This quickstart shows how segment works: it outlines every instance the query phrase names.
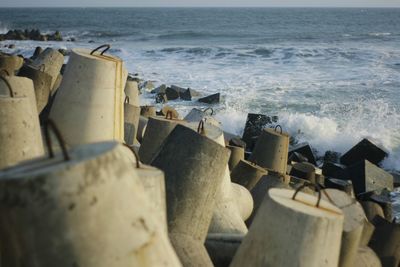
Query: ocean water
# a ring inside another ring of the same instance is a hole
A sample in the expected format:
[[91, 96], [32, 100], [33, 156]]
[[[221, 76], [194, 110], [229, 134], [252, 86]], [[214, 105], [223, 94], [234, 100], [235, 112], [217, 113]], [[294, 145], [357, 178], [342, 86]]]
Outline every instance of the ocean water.
[[[389, 9], [249, 8], [134, 8], [0, 9], [0, 33], [11, 29], [38, 28], [44, 32], [60, 30], [64, 37], [75, 37], [77, 42], [57, 42], [7, 41], [2, 44], [15, 43], [17, 48], [7, 51], [30, 56], [38, 45], [65, 48], [83, 47], [92, 48], [105, 43], [113, 45], [110, 52], [124, 59], [130, 73], [139, 73], [145, 80], [154, 80], [156, 84], [166, 83], [192, 88], [207, 94], [219, 92], [223, 95], [223, 102], [216, 107], [217, 117], [222, 121], [224, 129], [241, 135], [248, 111], [280, 116], [280, 125], [301, 141], [309, 141], [321, 156], [327, 149], [344, 153], [364, 137], [368, 137], [388, 151], [390, 155], [382, 165], [388, 170], [400, 172], [400, 9]], [[193, 107], [200, 107], [197, 102], [169, 102], [184, 114]], [[154, 103], [153, 96], [146, 93], [142, 95], [143, 103]]]

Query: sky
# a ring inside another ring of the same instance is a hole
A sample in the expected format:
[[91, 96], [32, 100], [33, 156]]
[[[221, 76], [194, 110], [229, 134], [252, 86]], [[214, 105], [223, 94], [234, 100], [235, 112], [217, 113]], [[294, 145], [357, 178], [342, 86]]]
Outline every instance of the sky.
[[145, 6], [153, 7], [164, 6], [172, 7], [179, 6], [198, 6], [202, 7], [213, 6], [229, 7], [234, 6], [254, 6], [277, 7], [359, 7], [400, 7], [400, 0], [34, 0], [0, 0], [0, 7], [68, 7], [74, 6], [79, 7], [86, 7], [97, 6], [101, 7], [106, 6], [130, 6], [134, 7]]

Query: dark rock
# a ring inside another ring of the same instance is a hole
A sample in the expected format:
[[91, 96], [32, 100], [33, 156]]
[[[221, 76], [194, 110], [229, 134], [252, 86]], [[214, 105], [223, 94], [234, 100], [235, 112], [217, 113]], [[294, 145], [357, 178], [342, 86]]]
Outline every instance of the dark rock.
[[340, 162], [345, 165], [349, 166], [358, 162], [362, 160], [367, 160], [373, 164], [378, 165], [384, 158], [388, 156], [387, 152], [377, 146], [367, 139], [364, 139], [361, 141], [347, 152], [340, 158]]
[[89, 40], [88, 43], [95, 43], [95, 41], [93, 40]]
[[229, 267], [232, 260], [244, 237], [244, 234], [208, 234], [205, 244], [206, 249], [215, 267]]
[[187, 101], [191, 101], [193, 97], [198, 96], [196, 95], [200, 95], [194, 90], [189, 88], [184, 91], [185, 92], [180, 92], [180, 98], [183, 100]]
[[8, 45], [8, 48], [11, 49], [15, 49], [16, 45], [15, 47], [15, 44], [12, 44]]
[[296, 152], [293, 152], [288, 158], [288, 163], [293, 162], [300, 162], [298, 163], [304, 162], [308, 162], [308, 160], [305, 156], [300, 153]]
[[306, 157], [311, 164], [316, 165], [316, 161], [315, 156], [311, 147], [308, 143], [304, 142], [306, 143], [301, 143], [291, 147], [289, 150], [289, 157], [290, 157], [292, 153], [297, 152], [301, 154]]
[[295, 163], [292, 167], [291, 172], [290, 170], [290, 175], [295, 177], [310, 181], [310, 182], [315, 183], [316, 183], [315, 168], [316, 167], [312, 164], [307, 162], [302, 162], [304, 163]]
[[347, 168], [349, 176], [352, 181], [356, 195], [372, 191], [380, 192], [385, 188], [393, 191], [393, 176], [382, 169], [373, 164], [367, 160], [363, 160]]
[[376, 216], [372, 222], [375, 226], [375, 230], [370, 242], [369, 245], [379, 257], [381, 261], [383, 267], [395, 267], [399, 266], [400, 260], [400, 225], [392, 222], [389, 222], [380, 216]]
[[63, 40], [60, 32], [58, 31], [57, 31], [53, 34], [45, 35], [41, 34], [39, 30], [38, 29], [34, 29], [30, 30], [26, 29], [24, 31], [16, 29], [17, 30], [11, 30], [9, 31], [5, 34], [0, 34], [0, 39], [3, 40], [26, 40], [45, 41], [49, 40], [54, 41], [61, 41]]
[[213, 94], [205, 97], [204, 98], [200, 98], [198, 101], [202, 103], [212, 104], [216, 104], [220, 102], [220, 93], [215, 93], [217, 94]]
[[151, 91], [152, 94], [164, 93], [165, 94], [167, 87], [165, 84], [163, 84]]
[[263, 129], [269, 124], [272, 124], [272, 120], [271, 117], [262, 114], [258, 114], [248, 113], [247, 118], [242, 138], [243, 140], [247, 145], [248, 150], [253, 150], [256, 140], [261, 134]]
[[341, 154], [337, 152], [333, 151], [326, 151], [324, 157], [323, 156], [323, 161], [326, 162], [339, 163]]
[[179, 91], [176, 90], [176, 89], [169, 87], [167, 88], [166, 89], [165, 93], [166, 95], [168, 100], [174, 100], [179, 99]]
[[34, 59], [38, 57], [43, 51], [42, 47], [38, 46], [39, 47], [36, 47], [34, 52], [31, 58], [32, 59]]
[[229, 141], [229, 145], [234, 146], [241, 147], [245, 149], [246, 149], [246, 144], [242, 139], [238, 138], [231, 138]]
[[322, 174], [328, 177], [330, 177], [344, 180], [348, 180], [349, 178], [347, 171], [346, 167], [347, 166], [336, 163], [330, 162], [324, 162], [324, 163], [322, 167]]
[[330, 188], [337, 189], [345, 192], [349, 195], [352, 196], [353, 194], [353, 186], [351, 180], [345, 180], [332, 178], [328, 178], [326, 179], [325, 180], [325, 187]]

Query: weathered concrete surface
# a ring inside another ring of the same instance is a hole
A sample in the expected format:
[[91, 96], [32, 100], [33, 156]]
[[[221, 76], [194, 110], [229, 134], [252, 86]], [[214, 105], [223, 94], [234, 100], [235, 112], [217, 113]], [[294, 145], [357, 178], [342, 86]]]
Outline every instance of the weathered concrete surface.
[[231, 267], [244, 266], [306, 266], [311, 267], [330, 266], [334, 267], [338, 266], [341, 241], [341, 235], [343, 227], [343, 215], [340, 209], [325, 201], [321, 200], [319, 208], [314, 205], [317, 203], [317, 197], [299, 192], [294, 201], [292, 198], [295, 191], [284, 189], [272, 189], [268, 191], [269, 198], [265, 199], [249, 231], [234, 257]]
[[93, 267], [160, 266], [180, 266], [179, 261], [165, 233], [153, 215], [154, 211], [144, 190], [134, 166], [118, 144], [114, 142], [107, 142], [81, 146], [70, 151], [71, 160], [65, 161], [60, 154], [52, 159], [37, 159], [0, 173], [0, 210], [3, 215], [0, 219], [0, 235], [3, 266], [29, 266], [33, 267], [54, 266], [64, 267], [79, 266]]

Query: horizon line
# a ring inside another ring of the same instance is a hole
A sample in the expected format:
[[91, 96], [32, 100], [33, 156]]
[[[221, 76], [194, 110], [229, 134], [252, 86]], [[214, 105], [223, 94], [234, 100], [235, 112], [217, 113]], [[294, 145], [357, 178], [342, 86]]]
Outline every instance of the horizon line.
[[0, 9], [7, 8], [30, 8], [34, 9], [45, 8], [344, 8], [348, 8], [352, 9], [357, 8], [371, 9], [384, 8], [400, 8], [400, 4], [399, 6], [258, 6], [254, 5], [244, 6], [122, 6], [124, 5], [118, 6], [110, 6], [105, 6], [6, 6], [0, 7]]

